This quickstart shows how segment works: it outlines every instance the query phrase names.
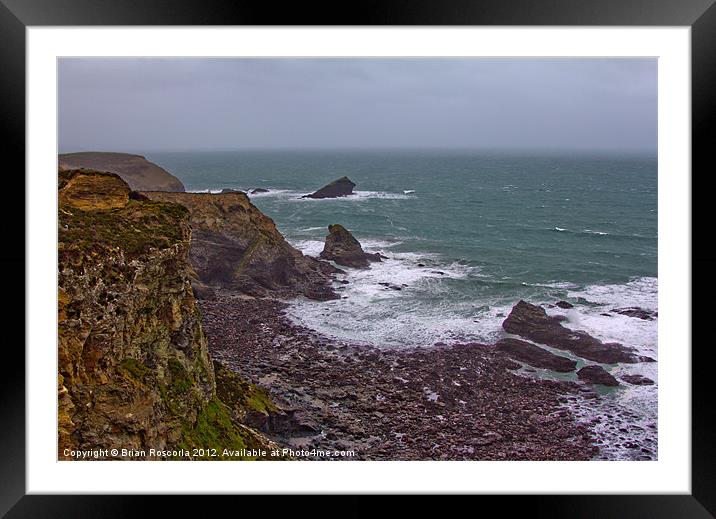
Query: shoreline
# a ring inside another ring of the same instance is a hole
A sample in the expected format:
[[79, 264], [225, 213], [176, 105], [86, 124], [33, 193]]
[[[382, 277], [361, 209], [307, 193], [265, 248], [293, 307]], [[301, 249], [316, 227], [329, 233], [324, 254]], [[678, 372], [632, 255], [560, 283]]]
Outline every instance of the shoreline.
[[[353, 460], [592, 460], [599, 454], [593, 431], [568, 408], [582, 398], [599, 399], [594, 391], [577, 383], [525, 377], [513, 371], [521, 366], [490, 346], [475, 343], [405, 349], [384, 349], [332, 339], [290, 321], [284, 312], [288, 304], [279, 300], [250, 298], [222, 290], [215, 300], [198, 300], [212, 358], [269, 391], [278, 408], [251, 424], [284, 447], [309, 450], [354, 451]], [[347, 459], [318, 456], [303, 459]]]

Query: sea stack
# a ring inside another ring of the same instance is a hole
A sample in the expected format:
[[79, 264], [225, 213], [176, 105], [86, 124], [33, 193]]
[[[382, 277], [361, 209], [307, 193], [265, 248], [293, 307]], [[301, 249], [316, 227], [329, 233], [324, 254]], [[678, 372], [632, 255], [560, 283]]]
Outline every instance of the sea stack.
[[365, 253], [357, 239], [346, 229], [341, 224], [333, 224], [328, 227], [329, 233], [326, 237], [324, 248], [320, 254], [320, 258], [334, 262], [340, 265], [357, 268], [368, 268], [370, 262], [377, 262], [381, 261], [381, 255], [377, 253], [373, 254]]
[[348, 178], [349, 177], [344, 176], [328, 184], [322, 188], [311, 194], [305, 195], [301, 198], [312, 198], [316, 199], [344, 197], [353, 194], [353, 188], [357, 185]]

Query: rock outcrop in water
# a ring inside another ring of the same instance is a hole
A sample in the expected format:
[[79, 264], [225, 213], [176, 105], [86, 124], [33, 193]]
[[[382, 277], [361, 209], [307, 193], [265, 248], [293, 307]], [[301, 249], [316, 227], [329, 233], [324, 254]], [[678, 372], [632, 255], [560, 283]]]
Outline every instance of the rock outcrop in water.
[[619, 381], [600, 366], [596, 365], [588, 365], [577, 371], [577, 376], [584, 381], [593, 384], [598, 384], [608, 386], [619, 386]]
[[302, 198], [312, 198], [317, 199], [342, 197], [351, 195], [356, 184], [351, 181], [348, 177], [344, 176], [328, 184], [322, 188], [311, 194], [302, 196]]
[[652, 311], [643, 309], [639, 307], [630, 307], [628, 308], [613, 309], [612, 312], [630, 317], [646, 320], [653, 321], [657, 316], [657, 312]]
[[518, 339], [507, 338], [499, 340], [496, 344], [496, 349], [504, 353], [511, 358], [525, 363], [534, 367], [548, 369], [559, 372], [567, 372], [574, 371], [576, 367], [576, 361], [552, 353], [531, 343]]
[[629, 384], [636, 385], [654, 385], [654, 381], [647, 377], [637, 374], [632, 374], [630, 375], [624, 375], [620, 378]]
[[331, 287], [331, 275], [339, 271], [328, 263], [304, 255], [289, 244], [277, 229], [273, 221], [254, 206], [245, 193], [237, 192], [216, 194], [195, 193], [146, 192], [151, 200], [181, 204], [188, 209], [192, 232], [190, 260], [198, 278], [198, 294], [208, 293], [205, 287], [230, 290], [253, 296], [291, 297], [301, 294], [311, 299], [322, 300], [334, 299], [339, 297]]
[[[145, 451], [137, 457], [108, 454], [102, 459], [165, 459], [167, 455], [152, 453], [149, 449], [268, 448], [272, 445], [265, 437], [239, 422], [236, 402], [223, 402], [216, 394], [215, 369], [210, 358], [199, 311], [190, 286], [191, 269], [188, 261], [191, 232], [188, 209], [176, 204], [142, 199], [134, 195], [118, 175], [82, 170], [64, 170], [59, 174], [58, 282], [58, 458], [69, 459], [69, 450], [92, 450], [112, 447]], [[257, 400], [245, 399], [244, 408]]]
[[502, 324], [503, 329], [509, 333], [519, 335], [535, 342], [545, 344], [554, 348], [568, 351], [580, 357], [597, 362], [609, 364], [616, 363], [636, 363], [643, 359], [634, 354], [633, 350], [617, 343], [604, 343], [582, 331], [577, 331], [566, 328], [560, 324], [559, 320], [547, 315], [544, 309], [521, 300], [513, 308], [511, 312]]
[[332, 261], [340, 265], [357, 268], [368, 268], [371, 262], [381, 262], [381, 255], [377, 253], [373, 254], [364, 252], [361, 245], [349, 231], [339, 224], [333, 224], [328, 227], [329, 233], [326, 237], [323, 251], [320, 254], [320, 258]]
[[79, 152], [59, 155], [58, 159], [60, 169], [78, 169], [83, 168], [106, 172], [111, 172], [120, 176], [129, 186], [132, 190], [171, 191], [182, 192], [186, 190], [180, 180], [164, 169], [139, 155], [109, 152]]

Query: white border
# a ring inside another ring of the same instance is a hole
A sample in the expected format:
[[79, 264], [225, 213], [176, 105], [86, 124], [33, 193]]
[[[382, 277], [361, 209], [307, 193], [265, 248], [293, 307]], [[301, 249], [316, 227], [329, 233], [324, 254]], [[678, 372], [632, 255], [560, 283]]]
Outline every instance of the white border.
[[[301, 28], [30, 28], [27, 32], [28, 123], [27, 148], [28, 297], [27, 302], [27, 493], [92, 493], [375, 492], [588, 493], [690, 493], [690, 152], [690, 28], [683, 28]], [[659, 461], [645, 462], [292, 462], [288, 463], [186, 462], [56, 462], [56, 453], [56, 183], [56, 60], [58, 56], [581, 56], [659, 56], [659, 64], [659, 400]]]

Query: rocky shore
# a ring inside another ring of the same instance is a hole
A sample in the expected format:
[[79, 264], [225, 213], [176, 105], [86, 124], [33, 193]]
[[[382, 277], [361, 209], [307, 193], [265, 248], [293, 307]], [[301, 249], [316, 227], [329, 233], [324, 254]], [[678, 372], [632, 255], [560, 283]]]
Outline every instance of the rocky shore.
[[[656, 454], [656, 423], [638, 423], [638, 415], [601, 396], [628, 386], [654, 386], [655, 381], [637, 373], [621, 373], [618, 365], [656, 362], [624, 344], [604, 343], [585, 332], [566, 327], [567, 316], [547, 314], [543, 307], [569, 309], [574, 306], [566, 300], [540, 306], [519, 300], [501, 325], [508, 335], [494, 344], [424, 344], [422, 348], [398, 349], [334, 340], [292, 323], [285, 313], [286, 301], [299, 296], [319, 301], [339, 298], [335, 274], [347, 273], [334, 265], [363, 270], [385, 258], [365, 251], [344, 226], [331, 224], [321, 259], [304, 255], [285, 240], [272, 220], [252, 204], [244, 192], [227, 191], [221, 194], [135, 191], [117, 174], [81, 169], [60, 169], [58, 180], [58, 337], [58, 443], [61, 460], [65, 448], [95, 448], [110, 440], [133, 449], [209, 447], [237, 449], [290, 448], [300, 453], [281, 456], [303, 459], [406, 460], [546, 460], [653, 459]], [[658, 314], [635, 306], [610, 311], [640, 320], [654, 320]], [[407, 288], [380, 281], [387, 291]]]
[[[567, 405], [584, 396], [596, 398], [589, 388], [573, 383], [534, 379], [513, 373], [520, 366], [493, 346], [470, 344], [402, 350], [387, 350], [330, 340], [308, 329], [292, 324], [284, 314], [285, 303], [223, 292], [214, 299], [199, 301], [212, 357], [268, 391], [276, 407], [253, 425], [278, 443], [309, 451], [352, 451], [354, 460], [590, 460], [597, 451], [590, 430], [575, 420]], [[328, 459], [310, 455], [307, 459]]]

